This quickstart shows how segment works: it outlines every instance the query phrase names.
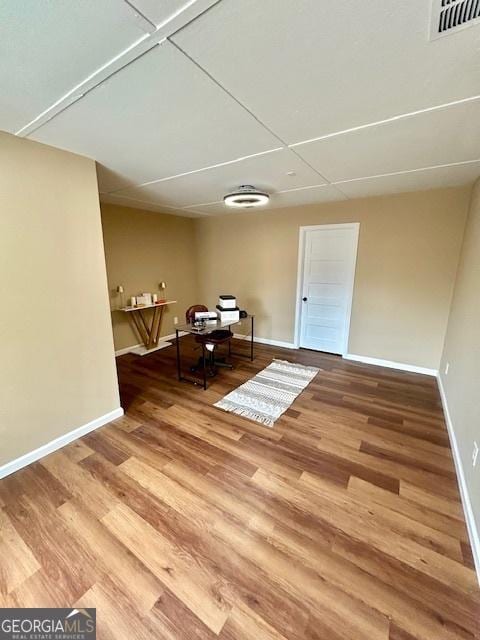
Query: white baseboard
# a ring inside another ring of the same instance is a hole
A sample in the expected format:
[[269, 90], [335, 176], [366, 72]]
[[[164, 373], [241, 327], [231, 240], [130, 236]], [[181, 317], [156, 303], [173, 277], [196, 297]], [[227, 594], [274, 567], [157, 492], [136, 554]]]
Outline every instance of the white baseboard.
[[142, 344], [144, 343], [137, 343], [139, 344], [132, 345], [128, 347], [120, 349], [115, 351], [115, 357], [118, 357], [126, 354], [131, 352], [132, 350], [137, 349], [145, 345]]
[[59, 437], [24, 455], [0, 467], [0, 479], [46, 456], [63, 447], [86, 434], [124, 415], [124, 410], [120, 407], [112, 411]]
[[[264, 338], [254, 337], [254, 342], [257, 343], [275, 346], [281, 347], [283, 348], [294, 349], [295, 345], [293, 343]], [[249, 340], [251, 337], [241, 334], [234, 334], [234, 338]]]
[[130, 349], [130, 353], [137, 355], [143, 356], [148, 355], [153, 352], [172, 346], [172, 342], [160, 341], [156, 347], [148, 349], [143, 345]]
[[[146, 353], [138, 353], [139, 350], [145, 349], [143, 343], [138, 343], [125, 348], [120, 349], [115, 351], [115, 357], [119, 357], [128, 353], [137, 353], [137, 355], [146, 355]], [[159, 338], [159, 344], [160, 346], [152, 350], [153, 351], [164, 348], [171, 345], [166, 344], [164, 345], [160, 345], [161, 342], [166, 342], [175, 339], [175, 333]], [[181, 337], [188, 334], [180, 330], [179, 335]]]
[[443, 384], [439, 374], [437, 379], [448, 432], [456, 471], [465, 518], [477, 575], [478, 581], [480, 585], [480, 536], [477, 528], [463, 468], [463, 466], [453, 425]]
[[415, 373], [437, 377], [439, 371], [435, 369], [426, 368], [413, 365], [380, 359], [370, 357], [351, 354], [346, 354], [342, 357], [348, 360], [361, 362], [367, 364], [385, 367]]

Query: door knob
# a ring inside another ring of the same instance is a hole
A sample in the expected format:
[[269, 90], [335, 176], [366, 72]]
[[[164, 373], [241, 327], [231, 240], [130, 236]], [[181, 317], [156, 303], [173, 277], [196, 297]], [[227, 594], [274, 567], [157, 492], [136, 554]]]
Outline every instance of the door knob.
[[305, 303], [307, 301], [307, 297], [303, 297], [302, 299]]

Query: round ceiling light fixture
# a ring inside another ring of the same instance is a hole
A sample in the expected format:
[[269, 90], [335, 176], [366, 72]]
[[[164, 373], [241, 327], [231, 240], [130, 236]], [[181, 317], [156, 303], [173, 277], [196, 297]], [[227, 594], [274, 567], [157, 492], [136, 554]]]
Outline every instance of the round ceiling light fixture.
[[237, 190], [224, 196], [224, 202], [227, 206], [241, 208], [246, 208], [259, 206], [267, 204], [269, 200], [269, 194], [262, 192], [250, 185], [241, 185]]

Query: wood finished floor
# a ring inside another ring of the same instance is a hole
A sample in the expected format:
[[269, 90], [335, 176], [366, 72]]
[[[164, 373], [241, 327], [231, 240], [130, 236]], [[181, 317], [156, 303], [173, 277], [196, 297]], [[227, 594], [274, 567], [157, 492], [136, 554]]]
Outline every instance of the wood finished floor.
[[[121, 394], [126, 416], [0, 482], [0, 606], [96, 606], [99, 639], [236, 640], [446, 640], [479, 638], [480, 592], [476, 581], [452, 460], [435, 381], [431, 378], [347, 362], [334, 356], [259, 346], [255, 362], [237, 361], [235, 371], [221, 371], [207, 392], [175, 380], [174, 346], [143, 358], [127, 354], [118, 360]], [[266, 366], [274, 356], [324, 369], [272, 430], [211, 407], [216, 400]]]

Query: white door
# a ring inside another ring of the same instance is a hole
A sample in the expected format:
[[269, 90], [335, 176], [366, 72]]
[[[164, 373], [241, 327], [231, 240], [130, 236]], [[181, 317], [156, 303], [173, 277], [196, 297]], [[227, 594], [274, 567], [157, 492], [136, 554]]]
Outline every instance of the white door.
[[345, 354], [347, 350], [358, 240], [359, 223], [351, 224], [327, 225], [300, 229], [303, 236], [303, 267], [300, 307], [300, 347], [338, 354]]

